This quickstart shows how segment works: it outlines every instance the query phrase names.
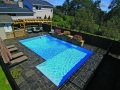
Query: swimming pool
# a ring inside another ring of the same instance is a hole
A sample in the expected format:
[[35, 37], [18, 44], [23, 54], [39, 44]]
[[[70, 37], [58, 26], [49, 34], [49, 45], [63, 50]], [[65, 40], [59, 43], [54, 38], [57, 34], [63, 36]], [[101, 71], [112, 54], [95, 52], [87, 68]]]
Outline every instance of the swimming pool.
[[62, 85], [71, 75], [74, 72], [84, 63], [93, 52], [84, 48], [80, 47], [77, 46], [66, 42], [52, 37], [47, 35], [45, 35], [40, 37], [40, 36], [27, 39], [18, 41], [27, 47], [40, 56], [46, 60], [46, 61], [36, 66], [37, 69], [39, 70], [58, 87]]

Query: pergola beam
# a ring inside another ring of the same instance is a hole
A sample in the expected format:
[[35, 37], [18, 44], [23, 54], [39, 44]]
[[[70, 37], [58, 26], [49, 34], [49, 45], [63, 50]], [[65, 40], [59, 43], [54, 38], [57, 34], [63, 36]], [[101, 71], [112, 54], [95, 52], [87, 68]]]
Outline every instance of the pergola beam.
[[14, 20], [14, 24], [13, 22], [14, 26], [16, 24], [21, 24], [19, 25], [23, 24], [24, 28], [24, 33], [26, 36], [26, 24], [29, 23], [41, 23], [39, 24], [47, 22], [50, 23], [51, 27], [52, 30], [52, 20], [45, 19], [41, 19], [33, 18], [31, 19], [22, 19]]

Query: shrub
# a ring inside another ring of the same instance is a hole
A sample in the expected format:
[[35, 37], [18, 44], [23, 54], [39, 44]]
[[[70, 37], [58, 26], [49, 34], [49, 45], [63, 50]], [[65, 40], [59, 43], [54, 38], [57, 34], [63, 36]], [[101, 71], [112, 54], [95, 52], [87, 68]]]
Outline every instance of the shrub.
[[48, 18], [50, 20], [51, 19], [50, 16], [50, 14]]
[[47, 16], [45, 14], [44, 19], [47, 19]]
[[82, 36], [77, 34], [73, 36], [74, 39], [78, 41], [81, 41], [82, 40]]
[[64, 33], [63, 31], [64, 35], [70, 35], [70, 31], [64, 31]]

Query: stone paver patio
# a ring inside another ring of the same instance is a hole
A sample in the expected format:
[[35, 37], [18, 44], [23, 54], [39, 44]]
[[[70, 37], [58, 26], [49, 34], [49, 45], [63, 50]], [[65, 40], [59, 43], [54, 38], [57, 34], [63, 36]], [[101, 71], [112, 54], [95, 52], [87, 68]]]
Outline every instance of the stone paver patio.
[[[89, 58], [72, 76], [60, 87], [59, 88], [57, 87], [47, 78], [37, 69], [36, 68], [35, 66], [45, 61], [44, 59], [33, 52], [26, 47], [22, 45], [22, 44], [18, 42], [19, 40], [28, 38], [33, 37], [40, 35], [42, 34], [40, 33], [31, 33], [33, 34], [28, 34], [25, 36], [19, 37], [13, 38], [15, 39], [4, 40], [5, 44], [8, 45], [14, 44], [18, 49], [18, 51], [20, 51], [24, 53], [28, 58], [27, 61], [21, 63], [9, 69], [21, 68], [22, 69], [22, 73], [20, 77], [17, 79], [15, 79], [16, 82], [20, 89], [21, 90], [83, 90], [89, 81], [90, 79], [93, 75], [96, 69], [100, 63], [102, 59], [102, 58], [106, 51], [94, 46], [89, 45], [85, 44], [83, 47], [90, 50], [94, 52], [95, 53], [91, 56]], [[45, 31], [44, 34], [47, 34]]]

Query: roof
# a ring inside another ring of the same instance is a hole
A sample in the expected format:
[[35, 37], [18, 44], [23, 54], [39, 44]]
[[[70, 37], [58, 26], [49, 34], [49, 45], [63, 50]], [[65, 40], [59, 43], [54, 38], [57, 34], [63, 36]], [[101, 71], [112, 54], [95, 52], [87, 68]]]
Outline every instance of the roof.
[[8, 15], [0, 15], [0, 23], [13, 23], [13, 22], [12, 18]]
[[22, 8], [21, 9], [18, 5], [12, 4], [6, 4], [2, 3], [1, 5], [0, 3], [0, 13], [33, 13], [33, 11], [32, 11], [26, 7], [25, 6]]
[[48, 6], [53, 7], [53, 5], [48, 2], [44, 0], [27, 0], [28, 2], [34, 5], [35, 5]]

